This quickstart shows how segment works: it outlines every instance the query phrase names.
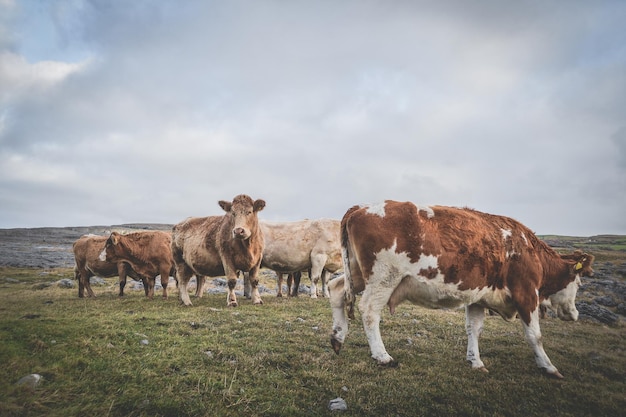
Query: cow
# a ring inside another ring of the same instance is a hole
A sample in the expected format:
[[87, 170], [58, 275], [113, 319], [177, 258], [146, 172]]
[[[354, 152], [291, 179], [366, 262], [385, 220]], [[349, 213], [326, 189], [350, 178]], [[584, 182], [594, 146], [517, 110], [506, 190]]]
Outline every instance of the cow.
[[167, 290], [170, 275], [175, 275], [174, 263], [171, 252], [171, 233], [163, 231], [140, 231], [123, 234], [114, 231], [110, 235], [101, 250], [99, 257], [100, 261], [117, 262], [127, 262], [132, 268], [143, 280], [146, 296], [153, 299], [156, 275], [160, 275], [164, 298], [168, 297]]
[[218, 204], [227, 213], [221, 216], [195, 217], [187, 219], [173, 227], [172, 252], [176, 266], [177, 275], [179, 282], [179, 294], [182, 304], [188, 306], [192, 304], [187, 291], [187, 285], [192, 275], [196, 274], [197, 284], [197, 295], [201, 295], [205, 276], [226, 276], [228, 284], [227, 306], [234, 307], [238, 305], [235, 290], [238, 272], [249, 273], [252, 290], [252, 299], [254, 304], [263, 304], [258, 289], [258, 277], [264, 245], [264, 238], [259, 225], [258, 214], [265, 206], [265, 201], [261, 199], [254, 200], [247, 195], [242, 194], [235, 197], [232, 202], [221, 200]]
[[[321, 277], [322, 285], [322, 297], [328, 297], [327, 280], [328, 273], [334, 273], [342, 268], [341, 247], [339, 237], [340, 221], [331, 219], [320, 219], [289, 222], [276, 222], [260, 221], [261, 229], [265, 238], [265, 247], [263, 254], [262, 267], [274, 270], [278, 276], [278, 297], [282, 297], [282, 274], [291, 274], [309, 270], [309, 276], [311, 280], [311, 298], [317, 298], [317, 285]], [[295, 294], [299, 288], [296, 284]]]
[[119, 276], [119, 295], [124, 296], [123, 291], [126, 283], [127, 275], [139, 281], [140, 278], [130, 266], [128, 263], [122, 261], [118, 262], [100, 261], [99, 256], [103, 248], [108, 237], [104, 236], [90, 235], [83, 235], [73, 243], [73, 249], [75, 260], [75, 269], [74, 267], [75, 278], [78, 282], [78, 297], [83, 298], [86, 289], [88, 297], [96, 297], [90, 285], [90, 278], [93, 276], [99, 276], [105, 278]]
[[525, 331], [526, 340], [534, 352], [537, 365], [553, 377], [563, 378], [544, 351], [539, 324], [540, 305], [551, 306], [562, 320], [578, 320], [575, 298], [582, 276], [592, 276], [593, 255], [580, 252], [567, 257], [560, 256], [528, 228], [511, 218], [483, 213], [472, 209], [437, 206], [418, 206], [412, 203], [388, 200], [378, 205], [355, 206], [347, 211], [341, 222], [342, 255], [345, 275], [330, 282], [333, 329], [330, 343], [337, 354], [341, 349], [348, 330], [346, 314], [353, 319], [356, 294], [362, 292], [359, 308], [372, 356], [380, 365], [396, 365], [394, 359], [388, 354], [382, 341], [379, 326], [382, 308], [387, 305], [392, 315], [398, 304], [405, 300], [430, 308], [449, 308], [465, 306], [468, 341], [466, 357], [473, 369], [487, 371], [479, 355], [478, 342], [483, 326], [486, 307], [509, 321], [518, 315]]

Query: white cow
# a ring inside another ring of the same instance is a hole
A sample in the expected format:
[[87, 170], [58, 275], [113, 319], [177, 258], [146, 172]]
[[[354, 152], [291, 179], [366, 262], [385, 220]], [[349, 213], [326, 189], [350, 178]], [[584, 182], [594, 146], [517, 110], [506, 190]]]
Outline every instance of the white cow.
[[[311, 298], [317, 298], [317, 285], [321, 277], [322, 283], [322, 297], [329, 297], [327, 285], [327, 275], [343, 268], [341, 256], [341, 249], [339, 232], [340, 228], [340, 221], [331, 219], [320, 219], [289, 222], [276, 222], [260, 221], [260, 225], [265, 241], [265, 245], [261, 267], [274, 270], [282, 281], [282, 274], [288, 274], [303, 271], [309, 271], [311, 282]], [[279, 282], [278, 296], [282, 296], [282, 282]]]

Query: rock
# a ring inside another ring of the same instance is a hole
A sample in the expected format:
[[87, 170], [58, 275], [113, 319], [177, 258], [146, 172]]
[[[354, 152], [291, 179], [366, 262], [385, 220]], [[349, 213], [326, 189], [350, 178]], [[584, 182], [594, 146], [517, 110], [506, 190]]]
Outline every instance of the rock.
[[212, 281], [214, 285], [219, 286], [225, 287], [227, 284], [227, 280], [224, 278], [216, 278]]
[[39, 385], [43, 378], [41, 375], [37, 374], [32, 374], [25, 376], [18, 380], [17, 385], [21, 386], [25, 386], [31, 389], [34, 389]]
[[613, 313], [609, 310], [601, 306], [596, 303], [590, 303], [585, 301], [581, 301], [576, 303], [576, 307], [579, 312], [581, 318], [589, 318], [605, 324], [615, 324], [619, 320], [619, 316]]
[[339, 397], [330, 401], [328, 407], [330, 411], [346, 411], [348, 408], [346, 403], [345, 400], [340, 397]]
[[20, 281], [18, 279], [10, 278], [5, 278], [5, 282], [10, 283], [19, 283]]
[[618, 304], [613, 297], [609, 295], [604, 295], [606, 296], [597, 297], [594, 301], [598, 304], [608, 307], [616, 307]]
[[75, 282], [71, 279], [65, 278], [56, 282], [56, 283], [59, 288], [63, 288], [70, 289], [75, 287]]
[[93, 277], [90, 277], [90, 283], [91, 285], [102, 286], [106, 285], [106, 281], [103, 278], [95, 276], [91, 276]]

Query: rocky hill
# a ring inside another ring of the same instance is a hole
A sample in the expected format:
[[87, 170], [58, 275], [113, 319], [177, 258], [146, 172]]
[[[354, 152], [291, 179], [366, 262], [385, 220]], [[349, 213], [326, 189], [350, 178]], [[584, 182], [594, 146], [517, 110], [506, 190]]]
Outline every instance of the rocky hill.
[[[578, 249], [594, 254], [596, 260], [594, 264], [595, 276], [591, 278], [584, 278], [579, 292], [577, 304], [582, 319], [589, 319], [612, 325], [621, 324], [626, 316], [626, 236], [616, 235], [603, 235], [588, 237], [572, 237], [546, 235], [538, 236], [562, 254]], [[49, 269], [56, 268], [73, 268], [74, 264], [72, 249], [73, 242], [84, 234], [108, 235], [111, 231], [162, 230], [171, 230], [172, 224], [123, 224], [108, 226], [93, 226], [85, 227], [0, 229], [0, 266]]]

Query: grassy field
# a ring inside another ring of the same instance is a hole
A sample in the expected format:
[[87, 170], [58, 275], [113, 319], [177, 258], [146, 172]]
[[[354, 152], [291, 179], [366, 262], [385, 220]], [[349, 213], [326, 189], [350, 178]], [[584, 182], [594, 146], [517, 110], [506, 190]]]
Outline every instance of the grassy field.
[[[71, 270], [47, 271], [0, 268], [0, 416], [300, 416], [344, 415], [349, 416], [430, 416], [457, 415], [473, 416], [619, 416], [626, 411], [626, 329], [585, 322], [570, 323], [551, 319], [542, 320], [545, 350], [566, 379], [549, 379], [537, 368], [518, 322], [508, 323], [497, 317], [488, 317], [481, 342], [482, 357], [490, 373], [473, 372], [465, 361], [466, 340], [463, 311], [427, 310], [407, 304], [401, 305], [394, 316], [385, 313], [381, 331], [389, 353], [401, 363], [397, 368], [379, 368], [371, 358], [358, 313], [341, 355], [335, 355], [330, 346], [331, 313], [327, 299], [313, 300], [305, 296], [293, 299], [264, 295], [264, 306], [255, 306], [243, 299], [237, 309], [226, 309], [226, 296], [208, 295], [186, 308], [179, 305], [175, 289], [168, 300], [147, 300], [140, 291], [130, 291], [124, 299], [118, 299], [115, 279], [107, 279], [107, 285], [95, 288], [97, 299], [78, 299], [76, 289], [44, 288], [37, 284], [71, 276]], [[33, 390], [15, 383], [23, 376], [32, 373], [42, 374], [45, 380]], [[337, 397], [345, 398], [349, 410], [329, 412], [328, 402]]]

